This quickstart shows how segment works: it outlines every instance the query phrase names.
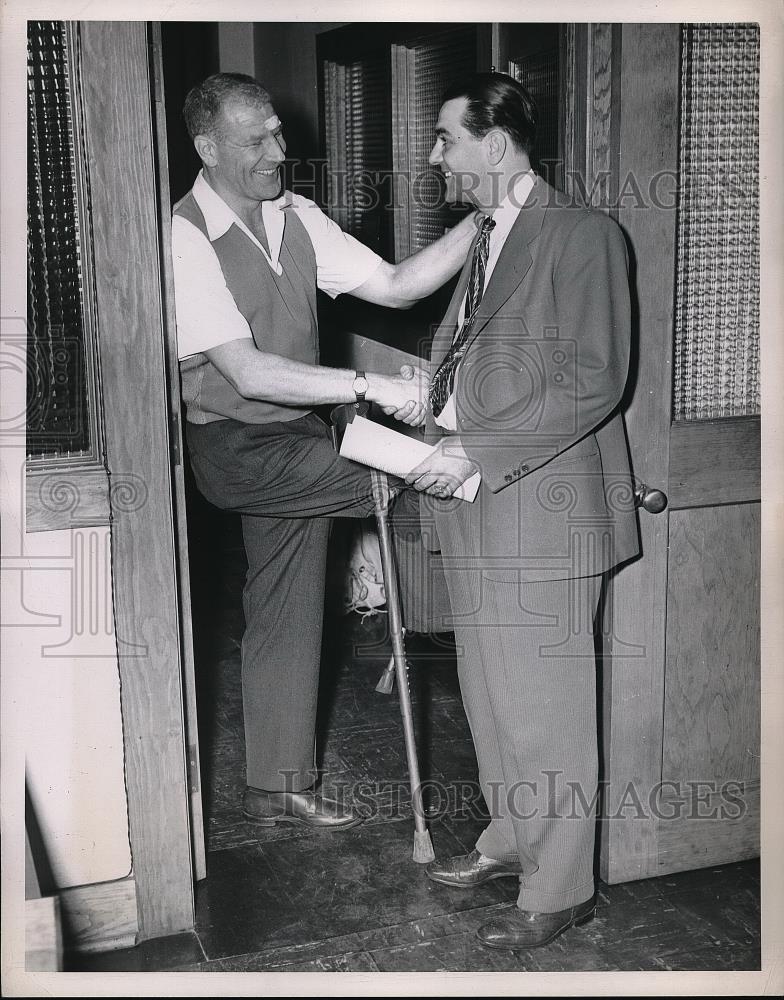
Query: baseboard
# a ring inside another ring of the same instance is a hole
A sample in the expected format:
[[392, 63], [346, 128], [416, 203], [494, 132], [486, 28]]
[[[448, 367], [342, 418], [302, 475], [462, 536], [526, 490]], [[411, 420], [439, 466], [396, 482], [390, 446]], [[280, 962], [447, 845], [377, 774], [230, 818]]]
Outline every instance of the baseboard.
[[62, 970], [62, 947], [61, 926], [58, 896], [27, 899], [25, 903], [25, 972], [56, 972]]
[[138, 920], [135, 881], [133, 875], [124, 879], [63, 889], [59, 891], [64, 947], [71, 954], [93, 953], [135, 946], [138, 930]]

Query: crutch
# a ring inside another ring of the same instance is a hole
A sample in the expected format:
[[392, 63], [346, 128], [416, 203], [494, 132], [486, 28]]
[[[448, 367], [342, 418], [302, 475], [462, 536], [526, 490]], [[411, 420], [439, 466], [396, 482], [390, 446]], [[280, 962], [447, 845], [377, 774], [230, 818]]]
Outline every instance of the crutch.
[[[413, 858], [415, 862], [422, 864], [432, 861], [435, 857], [431, 839], [425, 823], [422, 799], [422, 793], [416, 746], [404, 643], [404, 632], [395, 558], [388, 517], [392, 495], [386, 473], [371, 468], [371, 484], [377, 525], [394, 665], [397, 681], [408, 769], [411, 785], [412, 806], [415, 824]], [[337, 451], [339, 447], [338, 433], [342, 431], [359, 408], [349, 405], [332, 410], [333, 438]]]

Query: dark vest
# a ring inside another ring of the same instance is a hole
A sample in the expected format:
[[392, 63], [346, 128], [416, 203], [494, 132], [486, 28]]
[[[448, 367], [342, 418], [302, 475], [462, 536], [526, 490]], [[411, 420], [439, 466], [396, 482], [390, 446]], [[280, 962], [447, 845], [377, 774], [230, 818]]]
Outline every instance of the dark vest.
[[[248, 322], [258, 350], [312, 365], [318, 363], [318, 335], [316, 305], [317, 272], [315, 252], [306, 229], [292, 208], [284, 209], [285, 225], [279, 260], [283, 274], [277, 275], [269, 265], [261, 251], [236, 224], [211, 244], [217, 256], [227, 285], [241, 314]], [[204, 354], [196, 354], [180, 362], [182, 394], [187, 407], [187, 420], [199, 424], [230, 418], [248, 423], [263, 423], [292, 420], [311, 411], [306, 408], [243, 398]], [[208, 238], [207, 225], [192, 192], [175, 205], [174, 212], [194, 225]]]

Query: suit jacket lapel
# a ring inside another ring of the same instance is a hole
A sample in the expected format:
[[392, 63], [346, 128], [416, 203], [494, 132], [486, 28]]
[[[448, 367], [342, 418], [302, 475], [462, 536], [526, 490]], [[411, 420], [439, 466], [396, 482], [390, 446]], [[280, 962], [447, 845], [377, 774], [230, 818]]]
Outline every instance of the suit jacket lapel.
[[[501, 308], [521, 282], [532, 264], [532, 258], [528, 247], [541, 231], [545, 210], [553, 191], [541, 177], [537, 177], [533, 188], [509, 233], [481, 300], [469, 339], [469, 345], [492, 316]], [[474, 249], [480, 234], [477, 230], [444, 318], [434, 336], [431, 349], [431, 360], [433, 372], [444, 358], [452, 342], [461, 303], [467, 289]]]

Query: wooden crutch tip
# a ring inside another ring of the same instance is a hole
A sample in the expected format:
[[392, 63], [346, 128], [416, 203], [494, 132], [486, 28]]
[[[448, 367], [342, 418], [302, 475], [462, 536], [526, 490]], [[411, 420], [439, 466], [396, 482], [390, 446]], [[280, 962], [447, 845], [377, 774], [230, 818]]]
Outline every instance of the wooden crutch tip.
[[419, 864], [425, 864], [435, 860], [435, 855], [429, 831], [426, 830], [422, 832], [414, 831], [414, 838], [413, 861]]

